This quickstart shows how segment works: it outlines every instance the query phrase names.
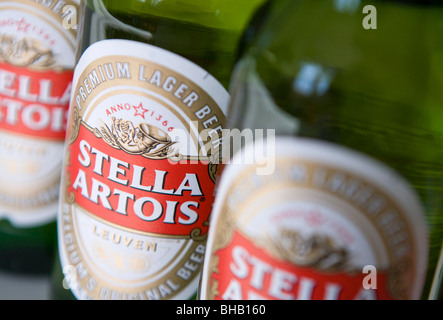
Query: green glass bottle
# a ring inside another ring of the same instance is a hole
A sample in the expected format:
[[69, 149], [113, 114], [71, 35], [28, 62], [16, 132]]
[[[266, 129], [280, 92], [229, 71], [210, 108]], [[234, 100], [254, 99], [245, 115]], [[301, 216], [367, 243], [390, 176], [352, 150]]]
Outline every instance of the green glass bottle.
[[44, 2], [20, 0], [16, 1], [0, 1], [0, 37], [1, 41], [0, 66], [0, 268], [11, 272], [48, 275], [51, 269], [56, 242], [56, 221], [60, 175], [66, 122], [75, 57], [76, 21], [79, 1], [48, 1]]
[[[228, 113], [228, 127], [240, 129], [243, 138], [250, 129], [260, 129], [269, 134], [265, 143], [255, 135], [255, 141], [241, 148], [230, 146], [238, 151], [223, 171], [212, 218], [202, 282], [202, 299], [263, 297], [273, 299], [428, 299], [441, 248], [443, 232], [443, 200], [441, 193], [443, 182], [442, 148], [443, 144], [441, 81], [442, 28], [443, 8], [438, 1], [363, 1], [303, 0], [295, 1], [275, 0], [250, 29], [255, 34], [245, 39], [245, 51], [237, 66], [232, 82], [231, 101]], [[254, 154], [257, 160], [248, 164], [241, 156]]]
[[54, 273], [54, 298], [73, 297], [80, 299], [187, 299], [195, 297], [202, 263], [217, 171], [220, 140], [214, 138], [224, 127], [225, 113], [229, 97], [227, 90], [236, 55], [238, 42], [250, 17], [261, 1], [196, 1], [184, 0], [146, 1], [87, 0], [83, 2], [81, 31], [77, 46], [77, 65], [75, 71], [66, 139], [66, 145], [58, 221], [59, 254], [61, 262]]

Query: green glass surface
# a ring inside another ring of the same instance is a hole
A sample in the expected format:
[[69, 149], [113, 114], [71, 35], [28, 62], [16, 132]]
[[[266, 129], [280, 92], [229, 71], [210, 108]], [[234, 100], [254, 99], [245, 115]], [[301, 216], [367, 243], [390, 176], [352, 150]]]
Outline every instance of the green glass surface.
[[[419, 196], [425, 210], [425, 218], [429, 231], [430, 254], [423, 299], [428, 297], [443, 238], [443, 3], [436, 1], [387, 1], [275, 0], [269, 9], [256, 19], [261, 25], [251, 26], [252, 33], [245, 40], [246, 52], [239, 64], [234, 80], [228, 126], [239, 128], [275, 128], [277, 134], [313, 137], [352, 148], [381, 161], [396, 170], [412, 184]], [[377, 29], [367, 29], [363, 23], [368, 14], [362, 13], [365, 5], [374, 5], [377, 20], [368, 21]], [[270, 16], [266, 23], [262, 22], [265, 16]]]

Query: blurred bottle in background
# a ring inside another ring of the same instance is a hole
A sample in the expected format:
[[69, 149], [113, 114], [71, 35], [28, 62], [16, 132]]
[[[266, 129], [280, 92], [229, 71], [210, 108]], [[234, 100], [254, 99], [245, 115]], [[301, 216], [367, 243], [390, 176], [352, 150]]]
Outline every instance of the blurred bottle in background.
[[77, 15], [79, 1], [0, 1], [0, 207], [0, 268], [9, 271], [29, 273], [49, 273], [52, 265], [54, 252], [56, 245], [56, 222], [62, 154], [74, 64]]
[[[436, 283], [434, 276], [442, 242], [443, 224], [443, 174], [442, 77], [443, 51], [442, 30], [443, 7], [438, 1], [274, 0], [254, 21], [246, 38], [246, 51], [237, 65], [233, 79], [227, 127], [240, 129], [224, 135], [225, 149], [234, 154], [223, 171], [211, 221], [201, 287], [201, 299], [432, 299], [431, 289]], [[239, 137], [249, 142], [242, 146], [238, 145]]]
[[195, 297], [203, 258], [217, 172], [219, 141], [211, 138], [223, 128], [229, 96], [227, 90], [236, 55], [238, 41], [252, 13], [262, 1], [241, 0], [217, 1], [198, 0], [134, 1], [91, 0], [83, 2], [77, 56], [67, 133], [58, 225], [60, 263], [54, 273], [53, 298], [100, 299], [186, 299]]

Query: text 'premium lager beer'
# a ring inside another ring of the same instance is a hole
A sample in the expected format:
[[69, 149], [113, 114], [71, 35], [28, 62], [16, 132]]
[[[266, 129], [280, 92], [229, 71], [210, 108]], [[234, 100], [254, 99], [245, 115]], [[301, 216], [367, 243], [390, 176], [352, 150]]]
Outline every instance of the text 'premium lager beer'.
[[[237, 43], [250, 15], [260, 1], [208, 1], [174, 0], [149, 2], [131, 1], [96, 1], [85, 1], [81, 13], [83, 17], [78, 45], [78, 63], [75, 70], [67, 133], [58, 222], [59, 252], [66, 283], [76, 299], [187, 299], [195, 296], [204, 254], [209, 217], [212, 207], [221, 141], [219, 137], [223, 128], [229, 96], [226, 89], [234, 62]], [[56, 298], [63, 295], [62, 289], [55, 293]]]
[[16, 1], [0, 1], [0, 207], [0, 268], [17, 272], [49, 273], [53, 259], [53, 254], [56, 244], [56, 217], [62, 156], [75, 55], [76, 22], [78, 2], [73, 0], [59, 1], [40, 1], [18, 0]]
[[227, 127], [238, 129], [244, 139], [253, 128], [254, 137], [234, 155], [223, 171], [211, 220], [200, 295], [204, 299], [432, 299], [431, 290], [442, 241], [443, 224], [443, 199], [441, 192], [443, 183], [442, 70], [442, 29], [443, 7], [438, 2], [406, 1], [296, 1], [274, 0], [256, 21], [268, 15], [261, 28], [252, 26], [256, 36], [248, 38], [249, 47], [239, 62], [233, 79]]

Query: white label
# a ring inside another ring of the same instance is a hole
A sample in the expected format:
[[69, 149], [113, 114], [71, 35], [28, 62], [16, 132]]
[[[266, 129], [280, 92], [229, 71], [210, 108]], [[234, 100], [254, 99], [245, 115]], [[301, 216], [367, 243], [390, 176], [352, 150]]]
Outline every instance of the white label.
[[[59, 248], [63, 268], [70, 271], [74, 265], [78, 273], [78, 282], [70, 287], [77, 298], [108, 299], [188, 299], [196, 292], [205, 248], [209, 217], [212, 207], [216, 166], [211, 159], [219, 153], [220, 142], [214, 133], [221, 132], [229, 94], [212, 76], [195, 64], [175, 54], [153, 46], [125, 40], [105, 40], [93, 44], [84, 53], [75, 70], [63, 174], [59, 226]], [[201, 134], [202, 129], [206, 129], [206, 135]]]

